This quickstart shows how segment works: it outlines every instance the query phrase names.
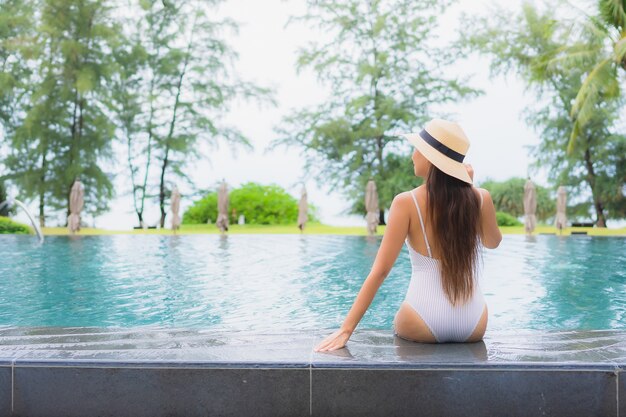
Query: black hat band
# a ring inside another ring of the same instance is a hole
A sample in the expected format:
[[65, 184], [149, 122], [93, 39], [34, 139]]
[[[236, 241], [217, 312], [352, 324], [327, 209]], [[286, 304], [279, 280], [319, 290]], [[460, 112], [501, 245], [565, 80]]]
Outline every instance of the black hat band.
[[465, 155], [459, 153], [449, 148], [437, 140], [432, 136], [425, 130], [422, 130], [419, 134], [423, 140], [435, 149], [441, 153], [454, 160], [458, 162], [462, 162]]

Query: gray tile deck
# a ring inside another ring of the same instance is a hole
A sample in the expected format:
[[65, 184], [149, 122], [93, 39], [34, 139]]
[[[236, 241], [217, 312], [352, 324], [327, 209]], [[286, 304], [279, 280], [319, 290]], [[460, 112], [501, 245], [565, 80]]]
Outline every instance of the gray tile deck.
[[512, 331], [490, 332], [483, 342], [468, 344], [417, 344], [402, 339], [385, 330], [356, 331], [345, 349], [330, 353], [315, 353], [311, 349], [330, 332], [286, 332], [274, 334], [176, 329], [14, 328], [0, 326], [0, 401], [0, 415], [6, 415], [12, 401], [14, 415], [263, 415], [362, 415], [365, 411], [372, 415], [548, 415], [626, 415], [626, 386], [623, 373], [626, 368], [626, 331], [567, 332]]
[[18, 367], [15, 376], [14, 412], [21, 416], [62, 416], [66, 417], [101, 416], [130, 417], [177, 416], [292, 416], [307, 415], [309, 411], [309, 372], [305, 369], [274, 369], [268, 370], [248, 368], [230, 369], [87, 368], [83, 367], [52, 368], [48, 367]]
[[361, 416], [365, 415], [394, 416], [414, 416], [418, 415], [450, 417], [459, 416], [579, 416], [615, 416], [617, 406], [614, 374], [610, 372], [580, 371], [562, 371], [540, 372], [532, 370], [518, 370], [514, 371], [495, 369], [479, 371], [465, 370], [415, 370], [313, 369], [312, 415], [317, 416]]
[[626, 379], [623, 373], [617, 373], [617, 398], [618, 396], [617, 405], [617, 416], [626, 416], [626, 381], [623, 379]]
[[11, 402], [12, 400], [12, 369], [10, 365], [0, 364], [0, 416], [5, 416], [10, 415], [12, 406]]

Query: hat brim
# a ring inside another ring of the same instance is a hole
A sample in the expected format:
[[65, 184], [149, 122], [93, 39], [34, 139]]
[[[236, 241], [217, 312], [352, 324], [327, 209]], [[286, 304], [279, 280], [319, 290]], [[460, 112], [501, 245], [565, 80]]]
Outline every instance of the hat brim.
[[463, 163], [455, 161], [442, 153], [435, 149], [423, 140], [419, 133], [409, 133], [400, 135], [408, 140], [413, 146], [419, 150], [421, 154], [435, 166], [445, 173], [460, 180], [473, 185], [473, 182], [467, 171], [467, 169]]

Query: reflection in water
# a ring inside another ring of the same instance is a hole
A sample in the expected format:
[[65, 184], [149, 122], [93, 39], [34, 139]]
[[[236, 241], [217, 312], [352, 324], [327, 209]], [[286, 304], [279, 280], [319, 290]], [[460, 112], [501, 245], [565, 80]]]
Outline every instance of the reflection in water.
[[462, 361], [473, 362], [477, 360], [488, 360], [487, 347], [483, 341], [472, 343], [445, 343], [441, 344], [431, 343], [418, 343], [406, 340], [396, 335], [394, 339], [395, 353], [401, 360], [412, 361], [432, 362], [435, 360], [445, 363]]
[[[3, 254], [0, 271], [0, 325], [37, 326], [146, 326], [191, 327], [265, 331], [335, 328], [340, 325], [373, 264], [382, 238], [316, 235], [286, 235], [98, 236], [50, 237], [41, 247], [27, 237], [0, 235], [0, 250]], [[483, 251], [484, 265], [481, 286], [490, 310], [488, 330], [519, 329], [626, 329], [626, 238], [610, 238], [535, 236], [505, 236], [500, 249]], [[359, 329], [391, 329], [393, 317], [404, 298], [411, 274], [408, 250], [404, 246], [396, 263], [360, 324]]]
[[329, 351], [317, 352], [317, 354], [338, 357], [342, 358], [353, 359], [354, 357], [351, 353], [348, 346], [344, 346], [346, 347], [333, 351]]
[[537, 236], [535, 235], [525, 235], [524, 240], [525, 242], [532, 243], [537, 243]]

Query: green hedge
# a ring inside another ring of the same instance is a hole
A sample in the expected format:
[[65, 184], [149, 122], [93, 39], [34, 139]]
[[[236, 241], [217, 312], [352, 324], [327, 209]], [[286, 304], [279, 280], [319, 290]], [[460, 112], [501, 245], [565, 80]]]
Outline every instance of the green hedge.
[[[244, 214], [246, 224], [270, 225], [291, 224], [297, 222], [298, 210], [298, 200], [289, 194], [282, 188], [276, 185], [266, 186], [251, 182], [229, 192], [229, 220], [232, 224], [237, 223], [239, 215]], [[183, 224], [206, 224], [209, 220], [215, 224], [217, 216], [217, 192], [212, 192], [196, 202], [183, 214]], [[317, 221], [315, 213], [315, 207], [309, 204], [309, 221]]]
[[14, 221], [9, 218], [5, 217], [0, 217], [0, 234], [30, 234], [30, 228], [23, 224]]
[[[479, 185], [490, 192], [492, 200], [497, 211], [507, 213], [515, 217], [520, 217], [524, 215], [523, 198], [524, 200], [524, 187], [527, 179], [515, 177], [502, 182], [487, 180]], [[538, 221], [545, 221], [554, 215], [556, 208], [555, 201], [557, 200], [551, 196], [550, 190], [535, 183], [537, 198], [537, 207], [536, 214]]]
[[496, 218], [498, 226], [521, 226], [523, 225], [518, 219], [511, 215], [507, 213], [503, 212], [496, 212]]

